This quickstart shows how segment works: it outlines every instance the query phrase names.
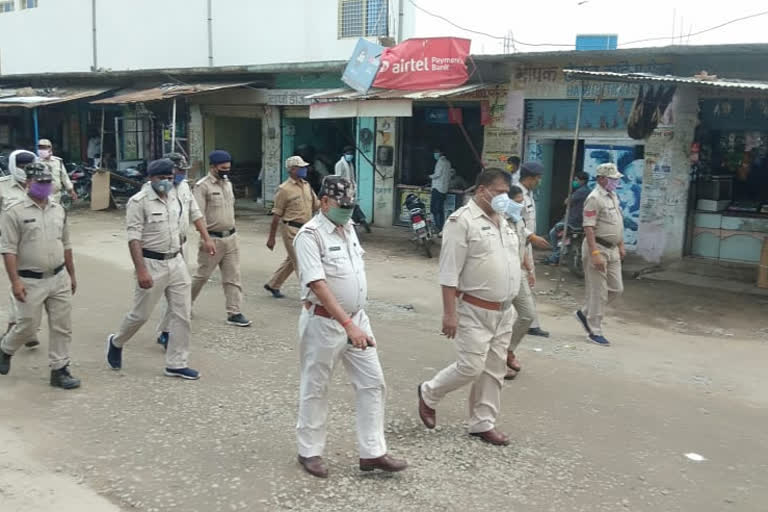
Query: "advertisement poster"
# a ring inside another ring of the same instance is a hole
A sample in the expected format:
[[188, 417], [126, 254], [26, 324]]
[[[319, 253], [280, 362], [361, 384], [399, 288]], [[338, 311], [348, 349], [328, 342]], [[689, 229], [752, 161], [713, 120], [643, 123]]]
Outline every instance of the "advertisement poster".
[[385, 48], [381, 56], [381, 63], [372, 86], [378, 88], [415, 91], [433, 89], [448, 89], [462, 86], [469, 78], [466, 61], [469, 54], [471, 41], [467, 39], [441, 37], [443, 38], [420, 38], [410, 39], [392, 48]]
[[380, 58], [384, 48], [363, 38], [360, 38], [342, 76], [342, 81], [357, 91], [365, 93], [370, 89], [372, 85], [380, 66]]

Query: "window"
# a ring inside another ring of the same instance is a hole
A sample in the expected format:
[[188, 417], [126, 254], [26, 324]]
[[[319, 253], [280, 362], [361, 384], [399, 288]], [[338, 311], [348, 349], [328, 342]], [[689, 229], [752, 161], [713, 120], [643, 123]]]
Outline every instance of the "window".
[[21, 9], [29, 9], [38, 7], [38, 0], [21, 0]]
[[339, 0], [339, 27], [338, 34], [340, 39], [349, 38], [364, 37], [387, 36], [389, 23], [388, 0]]
[[14, 11], [15, 4], [15, 0], [10, 0], [8, 1], [0, 1], [0, 13], [10, 12]]

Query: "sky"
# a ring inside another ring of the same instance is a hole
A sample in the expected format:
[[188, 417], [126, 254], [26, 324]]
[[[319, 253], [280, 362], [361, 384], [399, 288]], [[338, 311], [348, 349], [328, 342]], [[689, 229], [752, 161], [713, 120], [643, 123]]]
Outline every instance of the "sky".
[[[524, 2], [512, 0], [403, 0], [446, 18], [458, 25], [502, 38], [510, 32], [517, 41], [514, 48], [519, 52], [562, 50], [574, 49], [563, 46], [528, 46], [521, 43], [540, 44], [573, 44], [577, 34], [618, 34], [619, 48], [670, 45], [675, 34], [675, 44], [696, 44], [768, 43], [768, 3], [763, 0], [730, 0], [724, 3], [701, 0], [537, 0]], [[424, 38], [441, 35], [460, 36], [472, 39], [472, 53], [481, 54], [505, 53], [503, 41], [463, 31], [417, 9], [417, 33]], [[765, 12], [762, 16], [743, 21], [696, 36], [688, 35], [734, 19], [755, 14]], [[659, 37], [664, 40], [627, 44], [637, 40]]]

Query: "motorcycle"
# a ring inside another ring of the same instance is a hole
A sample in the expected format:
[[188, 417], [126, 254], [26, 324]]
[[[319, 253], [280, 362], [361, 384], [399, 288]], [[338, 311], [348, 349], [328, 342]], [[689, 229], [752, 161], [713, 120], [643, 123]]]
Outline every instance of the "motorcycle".
[[569, 226], [567, 232], [567, 237], [563, 238], [561, 233], [560, 246], [560, 264], [565, 263], [573, 274], [579, 277], [584, 277], [584, 271], [582, 255], [582, 243], [584, 239], [584, 233], [583, 228], [576, 228]]
[[427, 257], [431, 259], [432, 255], [431, 248], [434, 236], [433, 227], [431, 216], [427, 213], [425, 204], [419, 198], [416, 194], [409, 194], [405, 200], [405, 206], [409, 213], [411, 223], [411, 227], [416, 236], [411, 240], [422, 246]]
[[121, 170], [111, 171], [110, 189], [113, 197], [131, 197], [140, 191], [146, 177], [145, 172], [147, 167], [143, 163], [136, 167], [131, 167]]
[[95, 169], [84, 164], [79, 164], [69, 173], [70, 180], [79, 199], [86, 201], [90, 200], [91, 190], [92, 176], [95, 171]]

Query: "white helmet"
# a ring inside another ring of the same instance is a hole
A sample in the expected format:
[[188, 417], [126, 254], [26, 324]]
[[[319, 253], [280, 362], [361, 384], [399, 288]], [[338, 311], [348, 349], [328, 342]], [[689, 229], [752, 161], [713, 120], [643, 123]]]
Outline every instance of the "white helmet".
[[37, 162], [38, 160], [37, 156], [32, 152], [25, 150], [15, 150], [10, 154], [8, 167], [11, 175], [17, 181], [23, 184], [26, 183], [26, 174], [24, 169], [17, 167], [17, 161], [22, 154], [25, 157], [21, 159], [25, 161], [25, 163], [21, 165], [27, 165], [30, 163]]

